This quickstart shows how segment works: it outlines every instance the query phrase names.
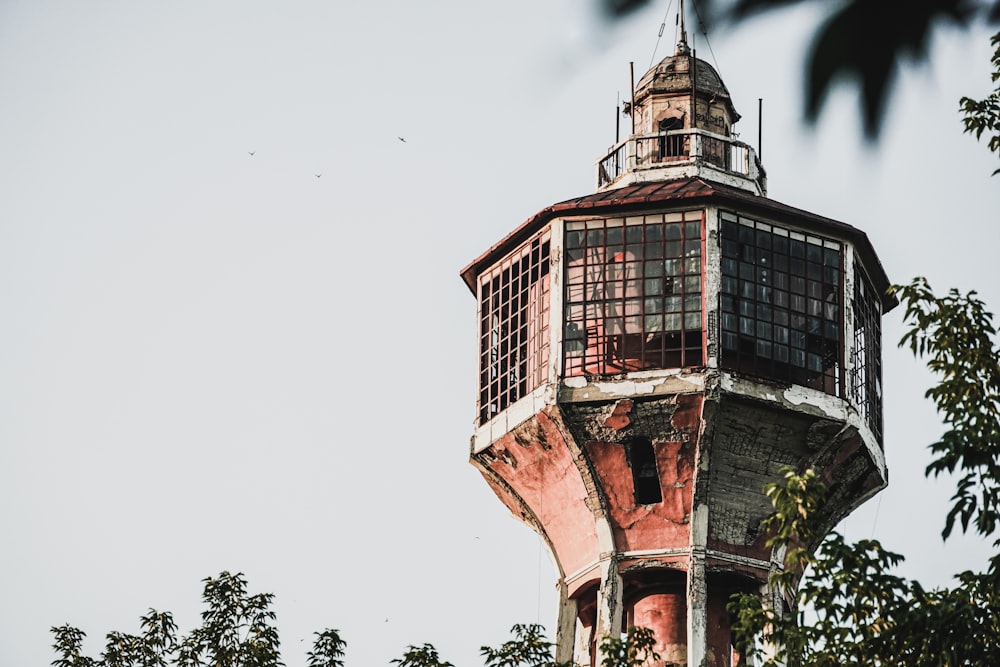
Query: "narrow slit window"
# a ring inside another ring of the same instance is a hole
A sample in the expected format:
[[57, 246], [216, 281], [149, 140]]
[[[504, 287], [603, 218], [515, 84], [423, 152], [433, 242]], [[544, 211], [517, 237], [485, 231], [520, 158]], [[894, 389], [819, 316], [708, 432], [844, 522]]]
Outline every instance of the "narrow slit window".
[[633, 479], [635, 501], [637, 505], [644, 505], [662, 502], [662, 495], [655, 457], [655, 451], [649, 438], [637, 437], [627, 443], [627, 453]]

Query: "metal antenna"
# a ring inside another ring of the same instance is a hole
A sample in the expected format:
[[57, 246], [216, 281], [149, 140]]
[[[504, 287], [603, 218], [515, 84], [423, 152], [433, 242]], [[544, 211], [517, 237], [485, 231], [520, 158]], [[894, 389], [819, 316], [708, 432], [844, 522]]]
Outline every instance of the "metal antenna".
[[676, 50], [675, 55], [688, 55], [690, 51], [687, 40], [687, 35], [685, 26], [684, 9], [684, 1], [680, 0], [678, 12], [679, 36], [679, 40], [676, 46]]

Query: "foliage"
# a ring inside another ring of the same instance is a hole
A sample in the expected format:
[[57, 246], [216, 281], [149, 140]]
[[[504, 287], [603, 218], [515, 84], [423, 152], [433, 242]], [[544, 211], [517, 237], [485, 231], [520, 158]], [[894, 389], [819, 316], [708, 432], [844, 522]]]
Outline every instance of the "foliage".
[[995, 532], [1000, 515], [1000, 352], [992, 341], [996, 333], [991, 314], [973, 291], [963, 296], [953, 289], [944, 297], [935, 297], [925, 279], [917, 278], [906, 286], [896, 286], [892, 289], [906, 305], [905, 320], [910, 326], [899, 345], [908, 347], [916, 356], [926, 358], [928, 367], [940, 377], [940, 382], [925, 393], [932, 400], [948, 428], [939, 440], [930, 446], [936, 457], [927, 468], [927, 474], [956, 473], [961, 475], [942, 535], [949, 537], [957, 517], [964, 532], [971, 523], [980, 535], [989, 536]]
[[602, 667], [639, 667], [655, 665], [661, 657], [654, 651], [655, 639], [653, 631], [648, 628], [640, 627], [630, 627], [627, 631], [626, 638], [606, 637], [602, 640], [601, 647], [603, 654]]
[[511, 631], [515, 638], [506, 642], [500, 647], [495, 649], [484, 645], [481, 649], [481, 654], [485, 660], [484, 667], [516, 667], [522, 665], [526, 667], [569, 667], [569, 663], [557, 663], [553, 660], [552, 653], [553, 645], [544, 637], [544, 628], [538, 624], [516, 624]]
[[[1000, 556], [994, 558], [985, 573], [963, 572], [954, 588], [927, 591], [916, 581], [902, 579], [890, 571], [904, 559], [872, 539], [848, 544], [840, 534], [832, 533], [823, 541], [815, 555], [802, 554], [809, 567], [789, 606], [798, 613], [768, 608], [757, 595], [739, 594], [728, 605], [734, 620], [734, 643], [741, 654], [758, 660], [766, 667], [788, 664], [804, 667], [830, 667], [847, 664], [920, 667], [990, 666], [1000, 664]], [[823, 487], [803, 483], [803, 476], [787, 470], [785, 479], [778, 485], [784, 492], [775, 496], [776, 526], [787, 537], [772, 537], [772, 546], [781, 547], [796, 539], [790, 525], [798, 507], [821, 500]], [[765, 658], [757, 639], [774, 648], [774, 654]], [[786, 568], [795, 566], [786, 558]]]
[[[893, 0], [846, 0], [839, 2], [823, 0], [693, 0], [687, 4], [710, 21], [737, 23], [751, 16], [770, 10], [808, 4], [821, 7], [826, 17], [813, 35], [805, 73], [806, 95], [806, 119], [812, 122], [816, 120], [830, 91], [838, 84], [846, 82], [856, 87], [861, 97], [865, 134], [870, 140], [878, 137], [899, 62], [905, 59], [921, 62], [930, 58], [931, 36], [935, 27], [946, 23], [966, 29], [976, 21], [1000, 22], [1000, 0], [920, 0], [904, 3]], [[599, 0], [607, 16], [617, 20], [638, 7], [649, 4], [650, 0]]]
[[[984, 573], [958, 573], [954, 587], [926, 591], [919, 583], [894, 575], [891, 570], [904, 560], [872, 539], [849, 545], [837, 532], [827, 536], [813, 555], [808, 548], [820, 529], [810, 520], [812, 509], [822, 503], [826, 490], [811, 469], [800, 474], [786, 469], [782, 480], [766, 489], [776, 511], [766, 523], [770, 546], [785, 553], [784, 570], [771, 580], [788, 608], [771, 609], [757, 595], [735, 595], [730, 603], [735, 643], [742, 655], [761, 660], [764, 666], [784, 664], [806, 667], [829, 667], [846, 664], [919, 667], [990, 666], [1000, 664], [1000, 555], [993, 557]], [[960, 477], [943, 533], [948, 538], [958, 520], [964, 532], [971, 526], [984, 537], [997, 532], [1000, 491], [1000, 369], [991, 315], [973, 291], [963, 295], [954, 290], [937, 298], [923, 278], [892, 289], [906, 306], [904, 318], [908, 328], [899, 344], [925, 359], [940, 381], [926, 393], [943, 417], [947, 432], [930, 447], [935, 456], [926, 474], [957, 473]], [[759, 640], [773, 648], [773, 655], [764, 656]]]
[[419, 647], [410, 645], [401, 658], [393, 659], [391, 662], [402, 667], [454, 667], [453, 663], [441, 660], [435, 647], [430, 644], [426, 643]]
[[308, 667], [344, 667], [343, 657], [345, 652], [346, 642], [339, 636], [339, 631], [332, 629], [327, 629], [321, 632], [314, 633], [316, 637], [313, 650], [308, 652]]
[[[974, 134], [977, 140], [981, 139], [984, 131], [992, 132], [988, 136], [988, 150], [1000, 156], [1000, 31], [993, 36], [991, 43], [996, 48], [991, 59], [994, 69], [990, 77], [995, 86], [994, 91], [984, 99], [978, 100], [968, 97], [962, 97], [960, 101], [960, 109], [962, 113], [965, 132]], [[993, 175], [1000, 174], [1000, 167], [994, 171]]]
[[[222, 572], [218, 577], [204, 579], [203, 600], [207, 608], [202, 614], [202, 625], [183, 637], [178, 637], [176, 625], [171, 614], [150, 609], [140, 620], [140, 632], [136, 635], [114, 631], [107, 634], [104, 650], [97, 659], [84, 656], [80, 650], [86, 633], [69, 625], [51, 628], [55, 638], [53, 647], [58, 657], [51, 663], [55, 667], [196, 667], [206, 664], [215, 667], [278, 667], [282, 665], [279, 649], [280, 645], [274, 613], [270, 608], [273, 594], [248, 594], [246, 577], [241, 573]], [[320, 632], [308, 660], [310, 667], [341, 667], [344, 643], [334, 629]]]

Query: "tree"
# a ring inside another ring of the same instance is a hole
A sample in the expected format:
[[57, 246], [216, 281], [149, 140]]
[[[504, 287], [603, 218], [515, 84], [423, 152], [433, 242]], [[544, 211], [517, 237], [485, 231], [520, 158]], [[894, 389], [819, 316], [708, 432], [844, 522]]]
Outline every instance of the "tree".
[[556, 663], [553, 659], [553, 644], [546, 639], [543, 628], [540, 624], [518, 625], [513, 626], [511, 632], [514, 638], [495, 649], [484, 645], [481, 649], [481, 654], [484, 659], [484, 667], [517, 667], [523, 665], [527, 667], [569, 667], [569, 663]]
[[[58, 656], [50, 663], [56, 667], [282, 667], [274, 612], [270, 610], [273, 594], [248, 594], [245, 575], [222, 572], [217, 578], [204, 578], [202, 625], [183, 637], [178, 636], [172, 614], [151, 609], [140, 620], [140, 633], [135, 635], [114, 631], [107, 633], [104, 651], [95, 659], [82, 654], [82, 645], [86, 633], [68, 624], [51, 628], [55, 640], [52, 646]], [[513, 638], [495, 649], [484, 645], [481, 649], [485, 667], [571, 667], [571, 663], [556, 663], [553, 658], [553, 644], [546, 639], [543, 626], [537, 624], [519, 625], [512, 627]], [[657, 659], [652, 631], [630, 627], [626, 639], [606, 638], [601, 646], [606, 656], [602, 667], [642, 667]], [[327, 629], [316, 633], [312, 650], [307, 653], [309, 667], [344, 667], [345, 643], [337, 630]], [[407, 647], [402, 656], [390, 661], [399, 667], [455, 667], [443, 658], [431, 643]]]
[[[849, 544], [835, 532], [824, 537], [813, 512], [827, 490], [812, 471], [785, 470], [784, 480], [767, 488], [776, 512], [764, 524], [772, 547], [785, 550], [784, 569], [770, 581], [787, 602], [788, 610], [766, 608], [756, 595], [735, 595], [729, 606], [738, 648], [744, 655], [764, 658], [758, 639], [775, 648], [775, 653], [762, 663], [767, 666], [782, 664], [822, 667], [847, 664], [953, 667], [1000, 665], [1000, 555], [994, 556], [983, 573], [959, 572], [952, 588], [926, 590], [917, 582], [894, 575], [892, 570], [904, 557], [888, 551], [875, 539]], [[909, 328], [899, 343], [927, 362], [940, 381], [925, 394], [933, 400], [947, 428], [942, 438], [929, 446], [935, 457], [926, 469], [926, 475], [955, 474], [959, 478], [942, 534], [948, 538], [957, 525], [986, 537], [996, 536], [1000, 514], [1000, 353], [995, 344], [996, 331], [991, 315], [973, 291], [963, 295], [954, 290], [937, 298], [925, 280], [917, 278], [908, 285], [892, 288], [906, 306], [904, 318]]]
[[[51, 628], [56, 640], [53, 645], [58, 657], [51, 664], [56, 667], [193, 667], [203, 665], [218, 667], [277, 667], [284, 664], [280, 657], [280, 645], [274, 612], [270, 608], [274, 594], [248, 594], [246, 577], [241, 573], [222, 572], [217, 577], [204, 579], [202, 625], [183, 637], [178, 637], [176, 625], [171, 614], [150, 609], [140, 620], [140, 633], [135, 635], [114, 631], [107, 633], [104, 651], [95, 659], [82, 655], [81, 648], [85, 633], [80, 629], [67, 625]], [[318, 632], [312, 651], [308, 653], [309, 667], [343, 667], [342, 655], [345, 644], [335, 629]]]
[[[1000, 31], [993, 36], [991, 43], [995, 48], [991, 61], [994, 67], [991, 79], [995, 86], [994, 91], [984, 99], [978, 100], [968, 97], [962, 97], [960, 101], [960, 109], [962, 113], [965, 132], [974, 134], [977, 140], [981, 139], [984, 131], [989, 131], [987, 144], [988, 150], [1000, 156]], [[993, 175], [1000, 173], [1000, 167], [994, 171]]]
[[[920, 63], [930, 58], [931, 35], [937, 26], [947, 24], [966, 29], [981, 19], [994, 24], [1000, 22], [1000, 0], [920, 0], [904, 3], [893, 0], [848, 0], [844, 2], [829, 2], [825, 0], [692, 0], [688, 5], [708, 22], [738, 23], [751, 16], [775, 9], [811, 2], [824, 8], [828, 16], [815, 30], [805, 68], [805, 118], [811, 122], [816, 120], [830, 91], [837, 85], [844, 82], [856, 87], [861, 97], [865, 134], [870, 139], [877, 138], [899, 63], [908, 60]], [[651, 0], [599, 0], [606, 16], [616, 21]]]
[[617, 637], [606, 637], [602, 640], [601, 649], [603, 656], [602, 667], [642, 667], [655, 665], [660, 658], [659, 654], [654, 650], [655, 644], [655, 637], [653, 631], [648, 628], [634, 626], [629, 628], [624, 639]]

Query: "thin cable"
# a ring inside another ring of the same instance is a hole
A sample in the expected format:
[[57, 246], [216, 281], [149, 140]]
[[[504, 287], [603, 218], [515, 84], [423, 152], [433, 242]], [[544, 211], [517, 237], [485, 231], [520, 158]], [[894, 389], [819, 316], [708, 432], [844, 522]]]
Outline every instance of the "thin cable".
[[873, 520], [872, 528], [871, 532], [870, 539], [874, 539], [875, 531], [881, 505], [884, 494], [880, 493], [878, 497], [875, 513]]
[[650, 62], [648, 69], [652, 68], [653, 63], [655, 59], [659, 44], [665, 29], [666, 21], [674, 0], [670, 0], [658, 33], [657, 41], [654, 47]]
[[544, 491], [539, 488], [539, 510], [538, 514], [539, 524], [543, 525], [542, 532], [538, 532], [538, 544], [536, 568], [536, 624], [541, 625], [541, 576], [542, 554], [542, 544], [543, 540], [542, 533], [545, 532], [544, 523]]
[[722, 76], [721, 68], [719, 65], [707, 35], [707, 28], [703, 19], [697, 7], [697, 2], [692, 2], [691, 4], [695, 11], [701, 31], [704, 36], [713, 62], [721, 80], [725, 80]]
[[538, 540], [537, 565], [536, 590], [536, 624], [541, 624], [541, 576], [542, 554], [542, 539], [539, 535]]

